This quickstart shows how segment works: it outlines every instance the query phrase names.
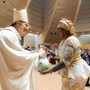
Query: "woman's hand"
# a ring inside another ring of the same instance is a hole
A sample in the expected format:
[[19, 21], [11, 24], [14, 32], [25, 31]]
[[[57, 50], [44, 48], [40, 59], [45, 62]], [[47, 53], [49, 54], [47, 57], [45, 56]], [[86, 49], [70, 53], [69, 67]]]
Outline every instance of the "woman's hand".
[[49, 74], [50, 73], [51, 74], [53, 72], [52, 69], [47, 69], [49, 70], [46, 70], [40, 73], [42, 74], [46, 75], [44, 74]]

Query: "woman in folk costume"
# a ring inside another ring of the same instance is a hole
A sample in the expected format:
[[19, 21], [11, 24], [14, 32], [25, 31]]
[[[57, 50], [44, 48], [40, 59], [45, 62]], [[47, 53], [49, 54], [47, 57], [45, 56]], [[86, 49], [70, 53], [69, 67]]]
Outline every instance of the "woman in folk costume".
[[25, 35], [30, 28], [29, 27], [27, 23], [23, 21], [19, 20], [17, 21], [10, 26], [5, 28], [4, 29], [0, 31], [0, 90], [34, 90], [32, 79], [32, 71], [35, 66], [37, 66], [37, 64], [39, 57], [44, 58], [45, 58], [45, 52], [40, 53], [42, 52], [38, 51], [40, 52], [31, 52], [22, 48], [20, 44], [20, 38], [21, 40], [20, 36]]
[[80, 47], [81, 47], [79, 40], [76, 38], [74, 34], [75, 34], [75, 30], [72, 22], [71, 21], [64, 18], [62, 19], [61, 19], [57, 27], [57, 28], [62, 34], [63, 39], [60, 44], [59, 49], [59, 51], [60, 61], [61, 59], [60, 63], [59, 63], [54, 67], [49, 70], [47, 70], [41, 73], [44, 74], [55, 72], [58, 71], [58, 72], [62, 77], [62, 90], [85, 90], [85, 86], [87, 79], [90, 75], [90, 68], [86, 63], [81, 57]]

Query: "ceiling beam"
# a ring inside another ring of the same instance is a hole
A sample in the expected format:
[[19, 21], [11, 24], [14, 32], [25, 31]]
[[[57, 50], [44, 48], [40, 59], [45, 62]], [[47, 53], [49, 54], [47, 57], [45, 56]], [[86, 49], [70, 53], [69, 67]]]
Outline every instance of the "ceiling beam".
[[77, 19], [80, 8], [82, 1], [83, 0], [79, 0], [77, 8], [76, 13], [74, 20], [74, 25]]
[[25, 7], [27, 10], [30, 4], [31, 0], [27, 0], [27, 2], [25, 6]]

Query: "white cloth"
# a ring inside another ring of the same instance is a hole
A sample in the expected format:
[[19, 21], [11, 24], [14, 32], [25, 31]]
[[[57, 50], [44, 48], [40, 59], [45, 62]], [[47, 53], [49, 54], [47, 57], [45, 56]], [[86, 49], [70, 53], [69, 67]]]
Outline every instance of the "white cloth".
[[13, 27], [11, 26], [4, 29], [5, 30], [0, 31], [0, 90], [34, 90], [32, 78], [32, 71], [35, 66], [37, 66], [37, 64], [39, 56], [37, 52], [32, 53], [32, 52], [25, 50], [20, 46], [20, 41], [19, 43], [20, 37], [20, 36], [16, 29]]

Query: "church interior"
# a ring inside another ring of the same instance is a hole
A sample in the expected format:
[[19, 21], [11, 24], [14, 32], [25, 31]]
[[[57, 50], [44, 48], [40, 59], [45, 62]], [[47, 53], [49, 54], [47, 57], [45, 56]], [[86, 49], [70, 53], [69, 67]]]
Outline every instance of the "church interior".
[[[29, 35], [28, 33], [24, 38], [23, 37], [21, 43], [22, 47], [26, 47], [24, 46], [28, 45], [33, 49], [37, 49], [39, 44], [43, 44], [45, 46], [53, 49], [53, 45], [58, 44], [60, 43], [62, 39], [61, 34], [57, 29], [58, 22], [63, 18], [66, 18], [70, 20], [74, 23], [75, 31], [77, 36], [80, 41], [82, 48], [82, 49], [86, 49], [90, 50], [90, 0], [0, 0], [0, 30], [10, 25], [15, 21], [21, 19], [21, 20], [25, 20], [30, 26], [30, 30], [28, 31]], [[35, 89], [36, 90], [61, 90], [62, 83], [61, 82], [62, 79], [60, 75], [56, 73], [51, 74], [43, 75], [38, 72], [34, 70], [33, 73], [33, 78]], [[86, 86], [85, 90], [90, 90], [90, 86], [88, 87]]]

